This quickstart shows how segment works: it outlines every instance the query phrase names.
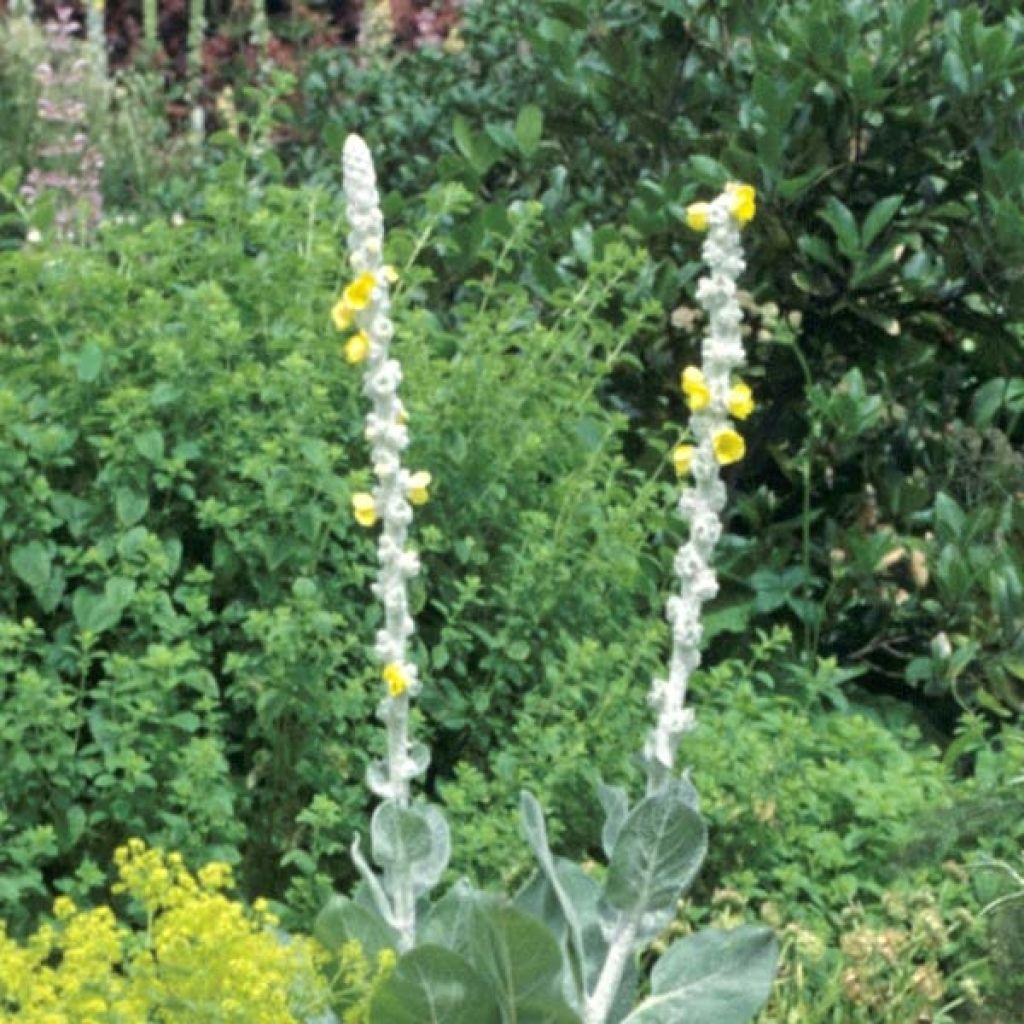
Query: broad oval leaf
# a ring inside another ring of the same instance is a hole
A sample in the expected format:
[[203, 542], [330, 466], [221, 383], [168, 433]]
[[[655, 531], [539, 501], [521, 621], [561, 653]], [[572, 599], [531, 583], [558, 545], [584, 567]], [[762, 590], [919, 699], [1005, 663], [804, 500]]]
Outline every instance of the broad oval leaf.
[[524, 1007], [532, 1005], [554, 1007], [562, 1004], [563, 957], [556, 939], [544, 925], [528, 914], [512, 906], [481, 899], [477, 903], [472, 919], [469, 949], [465, 952], [474, 967], [489, 983], [491, 990], [495, 992], [505, 1021], [519, 1021]]
[[374, 994], [369, 1007], [369, 1024], [500, 1024], [501, 1018], [497, 1003], [487, 984], [477, 971], [461, 957], [450, 951], [437, 946], [425, 945], [411, 951], [400, 958], [393, 972]]
[[395, 871], [408, 871], [414, 891], [418, 894], [426, 892], [437, 884], [447, 865], [450, 854], [450, 838], [447, 824], [441, 812], [434, 806], [427, 804], [403, 807], [392, 801], [385, 801], [375, 810], [371, 822], [371, 836], [373, 859], [382, 867]]
[[746, 926], [729, 931], [709, 929], [684, 938], [673, 944], [655, 966], [652, 973], [652, 993], [622, 1024], [746, 1024], [767, 1000], [774, 980], [779, 952], [776, 939], [769, 929], [753, 926]]
[[619, 910], [636, 917], [671, 908], [684, 890], [693, 880], [704, 858], [707, 847], [706, 827], [700, 815], [687, 804], [676, 790], [672, 788], [647, 798], [638, 804], [626, 819], [616, 843], [609, 867], [605, 892], [608, 902]]

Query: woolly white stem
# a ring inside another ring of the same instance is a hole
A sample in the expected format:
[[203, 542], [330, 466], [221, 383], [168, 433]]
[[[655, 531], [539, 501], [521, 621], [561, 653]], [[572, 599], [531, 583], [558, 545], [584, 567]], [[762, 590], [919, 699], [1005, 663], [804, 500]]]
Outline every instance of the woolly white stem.
[[696, 443], [692, 464], [692, 482], [683, 486], [678, 503], [679, 514], [689, 524], [689, 537], [676, 554], [673, 566], [679, 582], [679, 592], [667, 601], [666, 616], [673, 630], [668, 679], [655, 679], [649, 699], [657, 714], [656, 724], [647, 737], [644, 750], [648, 795], [664, 787], [673, 774], [678, 746], [683, 735], [694, 727], [694, 714], [685, 704], [689, 679], [700, 663], [701, 611], [703, 604], [717, 594], [718, 584], [712, 565], [712, 554], [722, 531], [721, 513], [727, 497], [712, 443], [716, 434], [730, 426], [726, 405], [731, 375], [746, 361], [739, 328], [743, 316], [737, 298], [736, 280], [745, 268], [740, 241], [740, 226], [734, 214], [735, 196], [727, 190], [708, 206], [708, 234], [701, 252], [710, 272], [698, 283], [697, 299], [709, 315], [709, 327], [702, 344], [702, 371], [711, 399], [707, 407], [690, 417]]
[[611, 1006], [622, 979], [623, 972], [634, 949], [634, 942], [636, 935], [636, 922], [630, 915], [622, 914], [617, 921], [602, 968], [593, 992], [586, 1000], [584, 1011], [584, 1024], [605, 1024]]
[[374, 652], [383, 665], [398, 665], [408, 685], [398, 696], [385, 698], [377, 711], [388, 731], [386, 764], [371, 766], [369, 784], [378, 795], [406, 804], [409, 798], [409, 780], [424, 768], [423, 757], [413, 758], [408, 735], [409, 698], [419, 690], [416, 668], [407, 661], [407, 642], [415, 627], [409, 608], [407, 582], [419, 572], [419, 557], [405, 546], [413, 510], [407, 498], [410, 475], [402, 465], [401, 454], [409, 442], [403, 407], [397, 393], [402, 371], [398, 362], [390, 356], [390, 342], [394, 332], [390, 316], [389, 280], [382, 262], [383, 225], [371, 154], [362, 139], [352, 134], [345, 142], [343, 154], [344, 186], [350, 230], [348, 241], [351, 265], [356, 274], [371, 273], [376, 281], [367, 307], [356, 314], [357, 324], [370, 338], [363, 389], [372, 402], [365, 426], [377, 482], [372, 495], [382, 524], [378, 548], [379, 572], [372, 591], [382, 603], [385, 615], [383, 627], [378, 633]]

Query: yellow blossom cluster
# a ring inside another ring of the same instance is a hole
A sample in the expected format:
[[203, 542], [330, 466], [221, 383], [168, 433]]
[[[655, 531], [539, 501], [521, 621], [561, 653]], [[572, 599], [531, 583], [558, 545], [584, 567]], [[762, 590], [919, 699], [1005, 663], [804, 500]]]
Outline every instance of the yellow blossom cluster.
[[[377, 282], [377, 274], [373, 271], [366, 271], [360, 274], [345, 287], [341, 296], [332, 308], [331, 317], [336, 328], [341, 332], [356, 326], [358, 315], [366, 310], [370, 305]], [[347, 340], [343, 350], [344, 356], [347, 362], [353, 365], [361, 363], [370, 355], [371, 338], [365, 329], [360, 329]], [[386, 265], [379, 272], [389, 284], [397, 281], [398, 276], [393, 267]]]
[[0, 921], [0, 1024], [98, 1024], [151, 1021], [174, 1024], [216, 1021], [220, 1024], [292, 1024], [326, 1008], [328, 985], [319, 971], [324, 952], [309, 939], [295, 938], [285, 943], [269, 930], [278, 922], [264, 901], [256, 900], [250, 908], [227, 895], [234, 883], [229, 865], [209, 863], [193, 875], [178, 855], [150, 849], [134, 838], [114, 854], [120, 881], [113, 887], [145, 912], [146, 929], [136, 929], [118, 921], [109, 906], [81, 910], [65, 895], [54, 900], [52, 923], [44, 923], [23, 944], [12, 939]]
[[342, 1014], [343, 1024], [366, 1024], [369, 1002], [377, 988], [391, 975], [397, 962], [397, 955], [393, 949], [380, 949], [372, 965], [360, 943], [355, 940], [348, 940], [342, 944], [337, 953], [337, 963], [333, 966], [335, 999], [344, 1007]]
[[[736, 222], [741, 226], [748, 224], [756, 215], [756, 192], [753, 186], [734, 182], [726, 184], [726, 194], [729, 199], [729, 210]], [[697, 202], [687, 206], [685, 218], [687, 226], [692, 230], [700, 232], [706, 231], [710, 225], [711, 204], [704, 202]]]
[[[702, 370], [694, 366], [688, 366], [682, 371], [680, 385], [691, 412], [701, 412], [711, 406], [713, 398], [711, 389]], [[723, 428], [714, 433], [711, 440], [714, 457], [720, 465], [727, 465], [738, 461], [744, 457], [746, 449], [742, 435], [732, 428]], [[722, 400], [725, 410], [736, 420], [745, 420], [756, 409], [752, 391], [743, 381], [730, 385]], [[680, 477], [690, 472], [695, 454], [694, 445], [680, 444], [673, 450], [672, 461], [676, 472]]]
[[[352, 503], [353, 515], [359, 525], [368, 528], [374, 526], [378, 519], [378, 512], [373, 495], [367, 492], [358, 492], [352, 496]], [[415, 505], [425, 505], [429, 499], [429, 487], [432, 481], [432, 475], [427, 471], [421, 470], [410, 474], [406, 488], [406, 492], [411, 503]]]

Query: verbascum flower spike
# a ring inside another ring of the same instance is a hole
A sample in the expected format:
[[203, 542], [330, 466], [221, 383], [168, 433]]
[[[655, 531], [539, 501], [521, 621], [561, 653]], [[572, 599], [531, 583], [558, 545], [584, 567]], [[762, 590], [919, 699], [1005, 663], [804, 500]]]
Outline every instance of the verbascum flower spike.
[[411, 745], [408, 733], [409, 700], [420, 689], [415, 666], [408, 661], [407, 644], [414, 629], [407, 589], [408, 581], [419, 572], [419, 557], [406, 547], [413, 505], [425, 503], [431, 475], [424, 471], [411, 473], [402, 466], [401, 456], [409, 441], [398, 389], [402, 377], [399, 363], [389, 353], [394, 330], [390, 315], [389, 287], [396, 275], [382, 263], [383, 224], [371, 154], [362, 139], [352, 134], [345, 142], [343, 153], [343, 179], [349, 229], [348, 246], [353, 273], [331, 313], [335, 325], [357, 328], [343, 349], [347, 362], [365, 366], [363, 390], [372, 404], [365, 423], [376, 481], [372, 494], [355, 494], [352, 507], [357, 521], [368, 528], [380, 522], [381, 532], [378, 548], [378, 574], [372, 590], [384, 607], [384, 623], [376, 637], [375, 654], [382, 667], [385, 695], [377, 712], [388, 728], [388, 758], [371, 764], [367, 783], [378, 796], [405, 804], [409, 798], [409, 782], [426, 768], [426, 748]]
[[[407, 416], [397, 391], [402, 378], [400, 363], [389, 354], [394, 330], [390, 315], [390, 285], [398, 278], [392, 267], [382, 264], [383, 225], [371, 154], [362, 139], [351, 134], [343, 148], [343, 180], [349, 230], [348, 247], [353, 276], [330, 314], [336, 328], [356, 330], [343, 349], [347, 362], [364, 364], [363, 390], [370, 402], [365, 431], [376, 481], [372, 492], [353, 495], [353, 510], [358, 523], [368, 527], [380, 523], [377, 576], [372, 590], [384, 609], [384, 622], [376, 637], [375, 652], [385, 690], [376, 712], [388, 731], [386, 757], [371, 762], [366, 775], [369, 788], [382, 799], [371, 820], [371, 853], [381, 870], [379, 876], [361, 856], [358, 837], [352, 847], [352, 859], [380, 913], [397, 932], [399, 950], [407, 950], [416, 943], [416, 900], [435, 885], [449, 862], [450, 832], [440, 811], [428, 803], [410, 801], [410, 782], [425, 771], [429, 758], [425, 745], [409, 741], [410, 701], [421, 689], [415, 665], [408, 658], [407, 643], [415, 628], [409, 604], [408, 583], [420, 570], [418, 555], [406, 546], [414, 505], [427, 502], [431, 475], [423, 469], [412, 473], [402, 465], [402, 454], [408, 443]], [[408, 835], [428, 836], [429, 855], [419, 846], [414, 857], [408, 846]]]
[[742, 314], [737, 297], [737, 280], [745, 268], [739, 233], [755, 214], [755, 194], [752, 186], [730, 183], [714, 201], [696, 203], [687, 208], [686, 221], [690, 228], [707, 233], [701, 250], [708, 272], [698, 283], [697, 299], [708, 315], [709, 326], [702, 343], [701, 366], [686, 366], [680, 381], [690, 412], [694, 443], [676, 446], [671, 456], [682, 486], [678, 507], [690, 533], [673, 560], [680, 591], [668, 600], [666, 614], [673, 634], [667, 677], [653, 682], [650, 701], [658, 717], [643, 747], [649, 794], [660, 791], [672, 778], [680, 739], [694, 724], [693, 712], [685, 704], [689, 679], [700, 663], [701, 615], [702, 605], [719, 592], [711, 557], [722, 531], [721, 514], [727, 498], [719, 467], [738, 462], [745, 455], [745, 441], [732, 424], [749, 416], [754, 407], [752, 392], [744, 383], [732, 383], [745, 358], [740, 329]]

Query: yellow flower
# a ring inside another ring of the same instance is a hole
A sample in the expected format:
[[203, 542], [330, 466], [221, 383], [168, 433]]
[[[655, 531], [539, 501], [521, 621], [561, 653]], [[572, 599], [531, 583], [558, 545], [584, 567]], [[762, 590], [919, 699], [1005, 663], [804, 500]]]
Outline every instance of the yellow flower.
[[352, 496], [353, 513], [356, 520], [361, 526], [371, 527], [377, 522], [377, 511], [373, 496], [365, 492], [359, 492]]
[[375, 274], [370, 271], [365, 271], [352, 281], [345, 289], [342, 296], [342, 300], [350, 310], [358, 312], [366, 308], [369, 303], [373, 291], [377, 283]]
[[707, 230], [709, 223], [710, 205], [706, 202], [696, 202], [688, 206], [686, 210], [685, 220], [688, 227], [695, 231], [702, 232]]
[[697, 413], [707, 407], [711, 399], [711, 394], [702, 371], [696, 367], [690, 366], [685, 368], [681, 376], [681, 389], [686, 396], [690, 410]]
[[61, 895], [54, 900], [53, 909], [53, 914], [56, 919], [61, 920], [66, 920], [75, 914], [77, 910], [75, 903], [66, 895]]
[[407, 690], [408, 686], [408, 679], [399, 663], [393, 662], [388, 664], [384, 667], [382, 675], [388, 689], [389, 695], [393, 698], [397, 698]]
[[432, 479], [431, 474], [427, 471], [419, 471], [412, 474], [409, 478], [407, 488], [409, 499], [414, 505], [423, 505], [429, 500], [428, 489]]
[[694, 446], [686, 444], [680, 444], [673, 450], [672, 459], [676, 474], [681, 477], [689, 473], [691, 470], [695, 452]]
[[742, 382], [731, 387], [728, 392], [726, 400], [727, 409], [732, 416], [740, 420], [744, 420], [754, 411], [755, 405], [750, 387]]
[[748, 223], [754, 218], [756, 211], [756, 204], [755, 200], [756, 194], [754, 187], [749, 185], [732, 182], [726, 185], [726, 190], [732, 199], [732, 215], [742, 226]]
[[346, 302], [344, 298], [338, 300], [332, 308], [331, 315], [334, 326], [340, 331], [349, 329], [353, 323], [353, 312]]
[[735, 431], [729, 428], [717, 431], [712, 439], [712, 446], [716, 460], [722, 465], [732, 464], [742, 459], [745, 454], [745, 443], [743, 437]]
[[344, 357], [348, 363], [354, 365], [362, 362], [367, 358], [370, 348], [370, 337], [363, 329], [349, 338], [344, 347]]

